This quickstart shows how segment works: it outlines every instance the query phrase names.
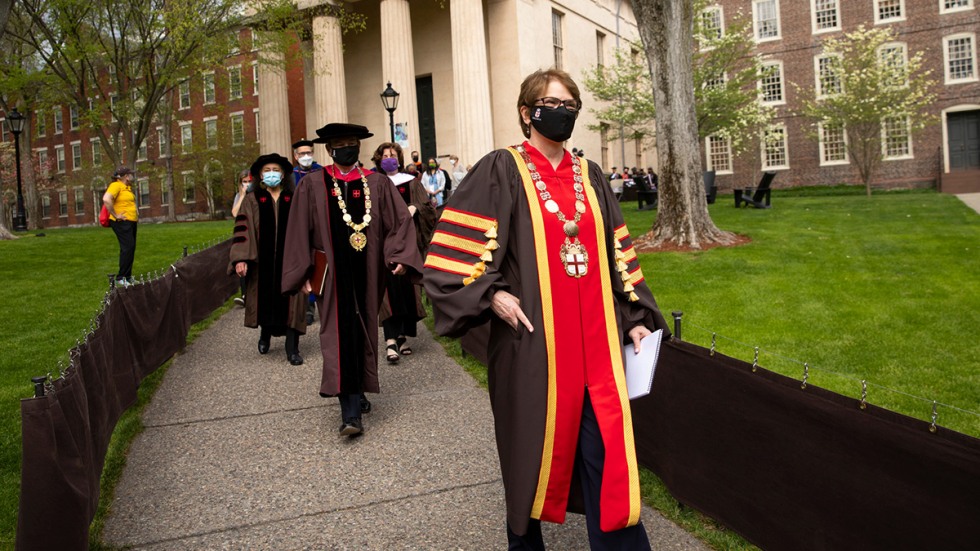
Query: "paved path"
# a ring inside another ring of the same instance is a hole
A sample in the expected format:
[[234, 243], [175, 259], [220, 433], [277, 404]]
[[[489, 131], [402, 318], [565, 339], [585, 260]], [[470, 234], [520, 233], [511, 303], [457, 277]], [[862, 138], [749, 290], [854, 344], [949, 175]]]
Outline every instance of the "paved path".
[[980, 193], [968, 193], [966, 194], [959, 194], [956, 196], [966, 204], [975, 210], [980, 215]]
[[[366, 434], [357, 440], [339, 437], [339, 404], [317, 395], [321, 361], [314, 334], [300, 339], [306, 364], [295, 368], [286, 363], [282, 339], [274, 339], [269, 354], [261, 357], [254, 347], [259, 332], [242, 327], [243, 310], [236, 308], [222, 317], [175, 360], [144, 416], [146, 430], [135, 440], [105, 527], [104, 540], [111, 545], [158, 550], [245, 549], [505, 549], [503, 489], [496, 454], [488, 396], [443, 350], [420, 325], [420, 338], [414, 341], [415, 354], [392, 366], [381, 366], [382, 394], [371, 396], [375, 411], [365, 416]], [[703, 544], [647, 507], [642, 515], [654, 549], [707, 549]], [[545, 539], [551, 549], [568, 550], [588, 548], [583, 516], [571, 515], [564, 526], [546, 525]]]

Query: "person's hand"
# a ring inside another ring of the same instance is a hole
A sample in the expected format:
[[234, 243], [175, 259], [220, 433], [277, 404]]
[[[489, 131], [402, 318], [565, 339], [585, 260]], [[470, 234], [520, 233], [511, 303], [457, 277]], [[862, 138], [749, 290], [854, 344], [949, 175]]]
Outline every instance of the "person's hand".
[[506, 291], [497, 291], [493, 296], [491, 300], [491, 307], [495, 314], [510, 325], [513, 329], [518, 330], [518, 322], [522, 323], [531, 333], [534, 330], [530, 322], [524, 313], [520, 306], [520, 300], [515, 296]]
[[637, 325], [628, 332], [629, 337], [632, 339], [634, 346], [634, 353], [639, 354], [641, 347], [641, 340], [653, 332], [643, 325]]
[[302, 291], [307, 294], [310, 294], [312, 291], [312, 286], [309, 280], [305, 280], [302, 286]]
[[119, 221], [126, 221], [126, 218], [124, 213], [117, 213], [115, 216], [116, 220]]
[[405, 268], [401, 263], [398, 263], [392, 270], [392, 274], [395, 275], [401, 275], [405, 274], [407, 270]]
[[235, 268], [236, 274], [240, 277], [246, 277], [248, 268], [246, 262], [241, 261], [235, 264]]

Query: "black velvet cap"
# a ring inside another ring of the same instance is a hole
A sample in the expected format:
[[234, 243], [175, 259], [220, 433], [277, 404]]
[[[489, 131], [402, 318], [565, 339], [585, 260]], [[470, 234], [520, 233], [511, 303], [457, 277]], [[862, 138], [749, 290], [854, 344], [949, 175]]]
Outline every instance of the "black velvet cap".
[[352, 137], [362, 139], [372, 137], [373, 133], [369, 132], [365, 126], [346, 123], [330, 123], [321, 128], [316, 130], [318, 137], [312, 141], [315, 143], [326, 144], [330, 139]]
[[261, 182], [260, 170], [267, 164], [274, 163], [279, 165], [283, 172], [284, 178], [290, 175], [293, 171], [293, 167], [289, 159], [281, 155], [274, 153], [259, 156], [252, 164], [249, 171], [254, 182]]
[[302, 138], [291, 145], [294, 150], [304, 146], [313, 146], [314, 142], [311, 140], [304, 138]]

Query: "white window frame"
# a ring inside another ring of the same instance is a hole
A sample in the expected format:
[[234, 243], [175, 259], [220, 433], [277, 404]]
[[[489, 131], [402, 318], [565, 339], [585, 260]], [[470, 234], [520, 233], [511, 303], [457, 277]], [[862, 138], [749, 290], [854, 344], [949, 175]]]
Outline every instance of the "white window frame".
[[51, 209], [51, 202], [50, 193], [45, 193], [41, 195], [41, 204], [42, 218], [46, 220], [50, 219]]
[[[181, 171], [182, 179], [181, 183], [182, 201], [185, 204], [196, 203], [196, 184], [193, 170]], [[192, 183], [191, 189], [193, 190], [194, 198], [191, 200], [187, 200], [187, 189], [188, 175]]]
[[[781, 28], [781, 16], [779, 0], [753, 0], [752, 3], [752, 13], [753, 35], [754, 38], [757, 43], [771, 41], [780, 40], [782, 39]], [[763, 2], [769, 2], [771, 1], [774, 3], [776, 15], [776, 35], [771, 37], [760, 37], [759, 32], [758, 5]]]
[[63, 113], [61, 104], [53, 107], [54, 127], [54, 135], [62, 134], [63, 130]]
[[[723, 138], [719, 136], [712, 135], [705, 138], [705, 150], [706, 166], [707, 170], [714, 170], [719, 175], [724, 175], [733, 174], [733, 161], [731, 145], [731, 140], [728, 136]], [[728, 169], [724, 170], [719, 170], [714, 166], [712, 150], [712, 139], [718, 139], [723, 140], [728, 160]]]
[[[206, 105], [214, 104], [216, 101], [216, 88], [215, 71], [210, 71], [202, 74], [202, 84], [203, 104]], [[210, 94], [210, 100], [209, 97], [209, 92]]]
[[90, 144], [92, 152], [92, 158], [93, 166], [97, 167], [101, 165], [102, 160], [101, 151], [101, 143], [99, 138], [90, 138]]
[[847, 135], [846, 127], [842, 127], [844, 151], [844, 158], [841, 160], [826, 160], [825, 143], [824, 124], [822, 123], [818, 123], [819, 163], [820, 166], [833, 166], [846, 165], [850, 164], [848, 149], [849, 145]]
[[[211, 150], [217, 150], [219, 145], [218, 140], [217, 116], [204, 117], [203, 121], [205, 132], [205, 146]], [[213, 135], [209, 132], [209, 123], [213, 123], [214, 132]], [[211, 142], [212, 137], [214, 141], [213, 146]]]
[[170, 197], [169, 192], [166, 181], [162, 181], [161, 184], [161, 204], [160, 202], [161, 207], [165, 206], [169, 206], [170, 202]]
[[[899, 48], [902, 52], [902, 64], [906, 69], [908, 66], [908, 45], [904, 42], [891, 42], [882, 45], [878, 50], [879, 59], [881, 59], [883, 51], [887, 49]], [[907, 78], [901, 85], [901, 87], [907, 87], [909, 83]]]
[[44, 111], [39, 110], [35, 112], [35, 137], [45, 137], [47, 128], [46, 121], [44, 118]]
[[[193, 149], [193, 138], [192, 121], [180, 121], [178, 124], [180, 131], [181, 154], [185, 155], [190, 153], [189, 149]], [[185, 143], [184, 127], [190, 128], [188, 141], [190, 146], [189, 148], [187, 143]]]
[[[242, 66], [243, 65], [240, 64], [236, 65], [227, 66], [228, 78], [228, 99], [241, 99], [243, 95]], [[234, 92], [232, 84], [232, 74], [237, 73], [238, 83], [238, 89], [237, 96]]]
[[783, 137], [783, 149], [785, 164], [781, 165], [767, 165], [767, 150], [768, 146], [764, 136], [761, 140], [761, 166], [763, 171], [790, 170], [790, 159], [788, 143], [788, 133], [786, 125], [782, 123], [774, 124], [763, 130], [763, 133], [775, 130], [781, 129]]
[[77, 106], [73, 105], [69, 105], [69, 126], [70, 130], [75, 130], [79, 129], [80, 125], [80, 119]]
[[[72, 171], [76, 171], [81, 169], [82, 159], [82, 155], [81, 140], [76, 140], [69, 143], [72, 149], [72, 154], [73, 164]], [[78, 156], [75, 155], [76, 148], [77, 146]]]
[[260, 108], [253, 108], [253, 112], [255, 121], [255, 127], [256, 143], [260, 143]]
[[[135, 193], [137, 208], [140, 210], [150, 208], [151, 198], [150, 182], [148, 177], [142, 177], [136, 180], [136, 193]], [[142, 200], [142, 193], [144, 184], [145, 185], [147, 198], [145, 205]]]
[[786, 104], [786, 88], [784, 74], [784, 65], [782, 60], [773, 60], [762, 63], [763, 71], [767, 67], [774, 66], [778, 66], [780, 92], [781, 100], [769, 101], [765, 100], [764, 87], [763, 79], [765, 79], [765, 76], [758, 81], [758, 89], [760, 92], [760, 102], [764, 105], [774, 106]]
[[54, 146], [56, 161], [56, 172], [59, 174], [64, 174], [66, 171], [66, 166], [65, 149], [63, 144], [59, 144]]
[[834, 27], [820, 28], [818, 27], [817, 14], [817, 9], [816, 2], [819, 0], [810, 0], [812, 32], [813, 35], [831, 32], [840, 31], [842, 27], [841, 16], [841, 4], [842, 0], [832, 0], [835, 2], [836, 20], [836, 24]]
[[[244, 111], [236, 111], [238, 112], [229, 113], [230, 135], [231, 141], [231, 145], [235, 147], [244, 145], [246, 140], [245, 135]], [[241, 128], [241, 140], [236, 142], [235, 135], [235, 119], [240, 120]]]
[[974, 0], [967, 0], [967, 4], [964, 6], [958, 6], [951, 8], [946, 8], [946, 0], [939, 0], [939, 13], [942, 14], [955, 13], [959, 12], [972, 10], [974, 7]]
[[906, 124], [906, 131], [908, 150], [907, 154], [901, 155], [889, 156], [887, 153], [887, 143], [886, 122], [882, 121], [881, 133], [882, 155], [883, 161], [887, 161], [906, 160], [914, 158], [913, 143], [910, 126], [910, 121], [907, 115], [905, 118]]
[[719, 38], [724, 37], [725, 35], [725, 23], [723, 6], [715, 4], [706, 7], [699, 15], [703, 18], [708, 12], [713, 12], [717, 13]]
[[[178, 110], [186, 110], [190, 109], [192, 103], [191, 99], [190, 80], [186, 80], [178, 84]], [[186, 90], [187, 105], [184, 105], [184, 100], [185, 92]]]
[[48, 178], [50, 174], [49, 163], [49, 152], [47, 147], [34, 148], [38, 163], [39, 169], [43, 178]]
[[[73, 189], [74, 193], [74, 203], [73, 205], [76, 218], [85, 214], [85, 200], [86, 192], [85, 188], [81, 187], [76, 187]], [[79, 208], [79, 203], [81, 203], [81, 208]], [[81, 200], [79, 200], [79, 196], [81, 196]]]
[[[976, 33], [964, 32], [943, 37], [943, 56], [945, 84], [954, 84], [978, 82], [977, 54], [977, 48]], [[949, 43], [953, 40], [962, 39], [969, 38], [971, 43], [971, 52], [972, 76], [964, 78], [952, 78], [950, 70]]]
[[136, 161], [146, 161], [148, 157], [148, 151], [147, 140], [148, 139], [144, 138], [141, 143], [137, 145], [137, 152]]
[[[169, 153], [165, 148], [166, 143], [165, 139], [164, 128], [161, 126], [157, 126], [156, 129], [157, 133], [158, 145], [158, 158], [164, 158], [168, 157]], [[170, 145], [172, 146], [172, 142]]]
[[905, 0], [898, 0], [899, 2], [901, 14], [900, 16], [886, 19], [880, 19], [880, 4], [881, 0], [873, 0], [873, 11], [874, 21], [876, 25], [881, 24], [888, 24], [898, 22], [905, 21], [907, 17], [907, 12], [905, 2]]
[[565, 14], [552, 8], [551, 15], [551, 28], [553, 56], [554, 67], [561, 70], [563, 66], [564, 50], [564, 29]]
[[259, 96], [259, 72], [258, 61], [251, 61], [252, 72], [253, 92], [253, 96]]
[[59, 211], [59, 218], [68, 218], [68, 193], [66, 188], [62, 188], [57, 191], [58, 195]]
[[[824, 59], [841, 58], [840, 54], [819, 54], [814, 56], [815, 93], [817, 99], [821, 99], [829, 97], [836, 94], [829, 94], [824, 90], [823, 83], [821, 76], [820, 65], [820, 61]], [[838, 82], [843, 93], [843, 81], [838, 74]]]

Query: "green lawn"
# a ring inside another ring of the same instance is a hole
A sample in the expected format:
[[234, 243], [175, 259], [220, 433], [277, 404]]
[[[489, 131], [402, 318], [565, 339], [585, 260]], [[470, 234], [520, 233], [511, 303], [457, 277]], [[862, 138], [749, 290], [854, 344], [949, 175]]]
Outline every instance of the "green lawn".
[[[0, 548], [12, 548], [15, 535], [20, 483], [21, 438], [20, 399], [34, 395], [30, 377], [59, 372], [59, 362], [68, 362], [67, 351], [81, 339], [92, 318], [97, 312], [108, 285], [106, 274], [114, 273], [118, 265], [118, 244], [112, 231], [100, 226], [72, 229], [41, 230], [45, 237], [26, 236], [14, 241], [0, 241], [0, 302], [3, 306], [0, 335], [0, 443]], [[232, 223], [226, 221], [159, 225], [142, 223], [139, 229], [134, 274], [164, 269], [181, 257], [184, 245], [193, 247], [230, 236]]]
[[[751, 361], [753, 345], [762, 348], [762, 366], [800, 379], [804, 360], [811, 365], [809, 382], [858, 398], [861, 378], [869, 380], [869, 401], [927, 421], [933, 400], [972, 412], [980, 411], [980, 344], [975, 337], [980, 326], [980, 217], [954, 197], [927, 192], [878, 194], [869, 199], [846, 189], [775, 190], [772, 210], [735, 210], [730, 196], [721, 196], [709, 211], [719, 227], [751, 237], [748, 246], [695, 253], [661, 253], [640, 255], [645, 275], [664, 312], [684, 311], [684, 339], [710, 346], [712, 330], [718, 333], [718, 350]], [[0, 302], [3, 306], [0, 364], [0, 548], [11, 546], [15, 535], [20, 465], [19, 399], [32, 395], [30, 377], [56, 370], [98, 309], [106, 286], [106, 274], [115, 272], [118, 250], [112, 231], [101, 228], [47, 230], [45, 236], [0, 243]], [[230, 222], [140, 226], [135, 272], [163, 269], [179, 257], [184, 247], [230, 235]], [[654, 476], [644, 474], [644, 496], [668, 516], [721, 549], [743, 548], [745, 543], [673, 501]], [[980, 437], [980, 417], [940, 406], [938, 423]], [[634, 238], [649, 229], [656, 211], [638, 212], [630, 202], [623, 209]], [[139, 430], [132, 413], [115, 436]], [[117, 472], [121, 464], [118, 457], [107, 462], [107, 473]]]

